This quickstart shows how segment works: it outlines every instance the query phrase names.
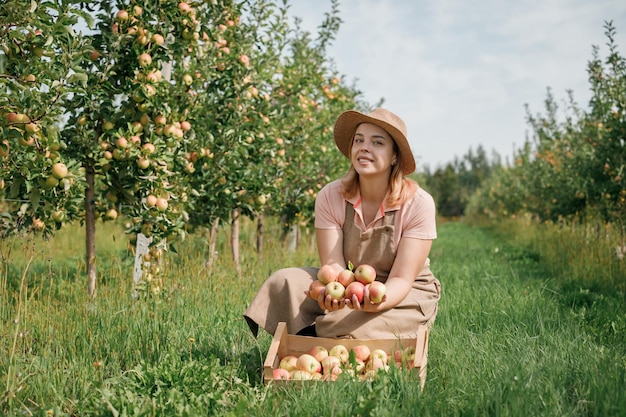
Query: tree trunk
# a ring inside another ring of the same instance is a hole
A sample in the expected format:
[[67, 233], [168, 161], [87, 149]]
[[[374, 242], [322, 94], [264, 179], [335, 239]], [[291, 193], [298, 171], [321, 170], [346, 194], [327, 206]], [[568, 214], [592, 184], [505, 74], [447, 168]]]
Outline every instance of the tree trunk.
[[207, 260], [206, 264], [207, 268], [211, 269], [214, 263], [214, 261], [217, 257], [216, 247], [217, 237], [219, 226], [220, 221], [219, 217], [214, 220], [209, 233], [209, 243]]
[[263, 252], [263, 236], [264, 218], [263, 213], [258, 214], [257, 223], [257, 241], [256, 239], [257, 255], [259, 260], [262, 260], [263, 256], [262, 254]]
[[299, 229], [298, 225], [295, 223], [290, 227], [289, 232], [287, 238], [287, 248], [288, 252], [292, 253], [296, 251], [299, 241]]
[[239, 221], [240, 211], [237, 209], [232, 210], [231, 235], [231, 248], [233, 256], [233, 260], [235, 264], [236, 272], [240, 273], [241, 271], [239, 259]]
[[88, 295], [95, 298], [96, 282], [96, 246], [95, 235], [96, 231], [95, 220], [95, 169], [93, 165], [87, 165], [85, 168], [87, 187], [85, 191], [85, 219], [86, 241], [86, 267]]

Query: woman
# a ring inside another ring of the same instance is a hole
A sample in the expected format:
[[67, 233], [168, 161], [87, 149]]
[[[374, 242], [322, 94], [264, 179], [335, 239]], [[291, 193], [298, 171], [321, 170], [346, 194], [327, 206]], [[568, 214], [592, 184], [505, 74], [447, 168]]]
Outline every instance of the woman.
[[397, 115], [381, 107], [368, 114], [352, 111], [343, 112], [335, 122], [334, 136], [337, 147], [352, 162], [346, 177], [327, 184], [318, 194], [315, 207], [315, 221], [317, 244], [321, 265], [331, 265], [338, 272], [346, 268], [349, 262], [356, 266], [366, 263], [376, 268], [377, 280], [385, 283], [388, 291], [380, 304], [371, 304], [367, 290], [362, 305], [356, 299], [334, 300], [322, 291], [317, 301], [308, 297], [308, 287], [317, 277], [318, 268], [286, 268], [273, 273], [265, 282], [244, 315], [255, 336], [260, 326], [273, 335], [279, 322], [286, 322], [289, 333], [322, 336], [367, 339], [376, 338], [415, 337], [419, 324], [432, 325], [435, 319], [440, 292], [439, 282], [430, 271], [428, 257], [432, 242], [436, 237], [435, 206], [432, 197], [413, 181], [405, 177], [415, 170], [415, 161], [408, 142], [405, 123]]

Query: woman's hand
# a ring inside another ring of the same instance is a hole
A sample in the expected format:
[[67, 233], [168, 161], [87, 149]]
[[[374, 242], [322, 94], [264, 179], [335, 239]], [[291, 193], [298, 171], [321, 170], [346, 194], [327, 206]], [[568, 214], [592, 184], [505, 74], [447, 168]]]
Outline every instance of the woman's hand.
[[329, 295], [326, 294], [326, 289], [324, 288], [320, 293], [318, 297], [318, 303], [321, 308], [330, 312], [339, 310], [345, 308], [345, 300], [341, 299], [341, 300], [334, 299]]
[[381, 311], [385, 309], [383, 305], [387, 298], [386, 294], [380, 303], [372, 303], [369, 297], [369, 288], [365, 287], [363, 298], [363, 303], [359, 303], [359, 301], [356, 295], [353, 295], [352, 298], [348, 298], [344, 300], [347, 307], [354, 310], [368, 312], [377, 312]]

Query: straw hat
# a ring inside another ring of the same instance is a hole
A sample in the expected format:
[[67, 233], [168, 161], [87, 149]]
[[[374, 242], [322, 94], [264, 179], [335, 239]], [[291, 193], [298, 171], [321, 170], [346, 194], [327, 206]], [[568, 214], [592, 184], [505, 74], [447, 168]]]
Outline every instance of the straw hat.
[[350, 158], [350, 148], [354, 134], [358, 125], [362, 123], [372, 123], [384, 129], [394, 140], [398, 148], [399, 158], [401, 159], [403, 174], [406, 175], [413, 173], [416, 167], [414, 157], [407, 139], [407, 130], [404, 121], [399, 117], [387, 109], [381, 108], [377, 108], [367, 115], [357, 111], [350, 110], [340, 114], [336, 121], [334, 128], [334, 137], [337, 147], [346, 157]]

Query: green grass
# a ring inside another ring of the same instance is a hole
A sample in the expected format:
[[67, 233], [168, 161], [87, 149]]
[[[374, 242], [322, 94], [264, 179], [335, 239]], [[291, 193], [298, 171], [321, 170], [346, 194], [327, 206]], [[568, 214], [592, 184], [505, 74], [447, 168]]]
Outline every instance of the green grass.
[[[83, 241], [79, 227], [64, 231], [51, 242], [21, 240], [0, 242], [3, 258], [0, 282], [0, 368], [0, 412], [9, 415], [112, 415], [355, 416], [611, 416], [626, 415], [626, 342], [626, 313], [623, 291], [605, 291], [607, 286], [570, 279], [551, 270], [545, 254], [531, 243], [463, 223], [443, 223], [431, 255], [433, 269], [443, 284], [439, 315], [431, 333], [427, 385], [421, 394], [415, 375], [395, 370], [371, 382], [314, 383], [287, 387], [263, 386], [260, 370], [271, 339], [267, 333], [253, 339], [241, 315], [258, 287], [271, 271], [283, 266], [317, 264], [310, 237], [306, 235], [298, 252], [286, 255], [273, 236], [279, 235], [275, 229], [268, 230], [262, 262], [254, 252], [254, 228], [244, 225], [242, 232], [242, 276], [237, 274], [230, 258], [226, 232], [221, 233], [217, 248], [220, 257], [210, 271], [205, 265], [206, 240], [200, 233], [178, 246], [178, 255], [167, 256], [164, 272], [167, 284], [166, 294], [161, 301], [130, 298], [133, 260], [120, 227], [101, 226], [98, 233], [99, 288], [95, 301], [86, 297]], [[25, 268], [32, 253], [33, 263]]]

